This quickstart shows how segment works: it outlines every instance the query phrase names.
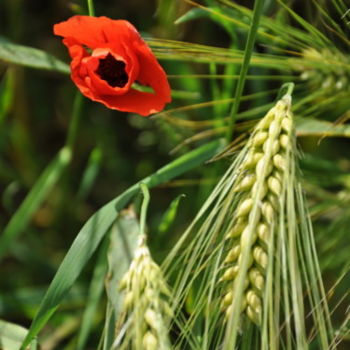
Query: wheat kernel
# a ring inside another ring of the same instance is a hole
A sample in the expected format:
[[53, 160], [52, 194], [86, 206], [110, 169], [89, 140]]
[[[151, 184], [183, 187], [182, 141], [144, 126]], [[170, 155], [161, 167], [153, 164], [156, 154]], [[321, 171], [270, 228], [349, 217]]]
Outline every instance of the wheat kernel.
[[252, 142], [255, 147], [262, 145], [267, 139], [268, 137], [268, 133], [266, 132], [257, 132], [253, 138]]
[[[231, 303], [226, 309], [225, 313], [225, 317], [227, 320], [230, 316], [232, 312], [233, 308], [232, 301]], [[241, 312], [242, 312], [246, 309], [247, 305], [247, 302], [245, 298], [243, 298], [241, 304]]]
[[238, 273], [239, 268], [238, 265], [235, 265], [235, 266], [228, 268], [225, 272], [221, 278], [221, 281], [230, 281], [234, 279]]
[[156, 337], [149, 331], [147, 331], [143, 338], [143, 346], [145, 350], [157, 350], [158, 348], [158, 342]]
[[272, 121], [275, 117], [275, 108], [272, 108], [267, 114], [259, 123], [257, 127], [257, 129], [268, 129]]
[[264, 269], [266, 269], [268, 262], [268, 258], [267, 254], [260, 246], [256, 246], [253, 250], [253, 256], [255, 261]]
[[252, 198], [248, 198], [244, 200], [243, 200], [238, 207], [237, 210], [236, 216], [238, 217], [242, 216], [246, 216], [251, 210], [253, 205], [253, 201]]
[[235, 192], [242, 191], [246, 191], [250, 189], [252, 187], [256, 180], [256, 178], [255, 174], [249, 174], [245, 176], [234, 189]]
[[260, 313], [257, 313], [252, 307], [248, 306], [247, 307], [246, 312], [248, 317], [255, 323], [259, 325], [260, 323], [260, 317], [261, 311], [260, 309]]
[[244, 229], [247, 225], [247, 222], [243, 220], [236, 223], [233, 227], [228, 233], [226, 236], [226, 239], [234, 238], [240, 236], [240, 235]]
[[282, 129], [288, 133], [291, 131], [292, 131], [292, 120], [288, 118], [283, 118], [281, 125]]
[[222, 307], [225, 308], [232, 304], [233, 298], [233, 293], [232, 291], [228, 291], [230, 292], [226, 293], [222, 301]]
[[249, 272], [249, 277], [250, 281], [255, 288], [257, 288], [261, 293], [262, 291], [265, 283], [263, 275], [260, 273], [258, 269], [254, 268], [252, 268]]
[[288, 135], [282, 134], [280, 137], [280, 143], [281, 147], [285, 148], [286, 149], [287, 149], [290, 143], [290, 139], [289, 139]]
[[260, 223], [258, 226], [257, 230], [258, 232], [258, 236], [261, 240], [267, 244], [269, 239], [270, 234], [269, 230], [269, 226], [264, 223]]
[[273, 220], [275, 213], [273, 206], [268, 202], [265, 201], [262, 205], [262, 209], [261, 207], [262, 214], [265, 218], [268, 223], [271, 223]]
[[280, 182], [276, 177], [272, 176], [271, 175], [268, 179], [267, 184], [268, 182], [268, 187], [271, 191], [277, 195], [280, 195], [281, 193], [281, 186]]
[[145, 320], [151, 328], [156, 329], [157, 327], [157, 316], [154, 310], [148, 308], [145, 313], [144, 316]]
[[[258, 177], [260, 176], [261, 178], [262, 174], [263, 174], [267, 176], [268, 175], [272, 172], [273, 168], [273, 167], [269, 160], [264, 158], [260, 159], [257, 164], [256, 167], [256, 176]], [[265, 173], [264, 171], [265, 169]]]
[[125, 308], [128, 309], [133, 305], [134, 300], [134, 296], [132, 292], [131, 291], [129, 292], [125, 295], [123, 303]]
[[275, 194], [274, 195], [271, 191], [267, 196], [266, 200], [271, 204], [274, 209], [274, 210], [278, 210], [279, 206], [279, 195]]
[[280, 131], [280, 122], [276, 120], [273, 120], [270, 125], [269, 128], [269, 135], [271, 135], [271, 137], [275, 137], [275, 135], [278, 135]]
[[252, 244], [256, 241], [257, 237], [256, 231], [251, 233], [251, 232], [250, 228], [247, 226], [243, 231], [240, 240], [241, 247], [245, 247], [248, 243], [249, 238], [250, 240], [250, 235], [252, 235], [251, 240], [251, 244]]
[[275, 154], [273, 158], [273, 163], [275, 167], [279, 170], [280, 170], [284, 171], [286, 168], [286, 162], [284, 158], [279, 154]]
[[236, 261], [241, 251], [239, 243], [238, 245], [234, 246], [228, 253], [224, 261], [224, 263], [230, 263]]
[[261, 307], [261, 301], [259, 297], [257, 295], [253, 290], [248, 290], [246, 294], [246, 296], [247, 304], [251, 306], [255, 309], [259, 309], [257, 308]]
[[256, 165], [263, 156], [265, 154], [258, 152], [253, 152], [255, 153], [250, 153], [247, 157], [246, 161], [242, 164], [242, 167], [245, 169], [249, 169], [255, 167]]

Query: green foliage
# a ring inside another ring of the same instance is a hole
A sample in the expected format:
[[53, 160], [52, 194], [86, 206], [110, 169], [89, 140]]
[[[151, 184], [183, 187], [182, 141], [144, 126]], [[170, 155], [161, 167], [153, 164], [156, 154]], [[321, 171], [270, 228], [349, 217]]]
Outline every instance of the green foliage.
[[9, 41], [5, 37], [0, 37], [0, 60], [8, 64], [16, 64], [38, 69], [49, 70], [67, 74], [70, 72], [69, 66], [48, 53], [38, 49], [21, 45], [16, 44]]

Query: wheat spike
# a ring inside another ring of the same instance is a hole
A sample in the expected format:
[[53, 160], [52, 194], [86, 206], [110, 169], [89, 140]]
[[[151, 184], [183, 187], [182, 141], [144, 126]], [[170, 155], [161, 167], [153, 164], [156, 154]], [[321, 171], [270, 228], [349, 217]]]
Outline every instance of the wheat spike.
[[[222, 307], [228, 318], [231, 311], [230, 306], [234, 297], [232, 293], [232, 284], [239, 270], [242, 256], [242, 250], [249, 240], [252, 239], [248, 270], [245, 286], [246, 286], [242, 303], [242, 310], [255, 324], [260, 324], [262, 313], [262, 302], [266, 270], [268, 262], [268, 251], [269, 241], [278, 216], [279, 206], [279, 195], [282, 190], [286, 159], [285, 158], [286, 148], [290, 144], [293, 130], [292, 117], [290, 108], [291, 102], [290, 95], [286, 96], [278, 102], [257, 125], [247, 144], [248, 151], [239, 169], [239, 175], [234, 190], [241, 198], [233, 217], [231, 230], [226, 234], [227, 244], [230, 248], [224, 261], [224, 270], [221, 280], [227, 283], [227, 291], [222, 302]], [[249, 227], [251, 218], [250, 214], [255, 201], [259, 201], [259, 219], [253, 229], [254, 233], [252, 238], [249, 237], [251, 231]]]
[[141, 235], [139, 239], [138, 248], [136, 249], [134, 258], [131, 263], [130, 267], [120, 282], [120, 288], [124, 293], [123, 313], [126, 320], [123, 325], [129, 324], [124, 336], [119, 345], [114, 347], [116, 349], [149, 350], [167, 350], [171, 348], [168, 333], [169, 322], [172, 316], [172, 312], [168, 302], [170, 291], [164, 279], [160, 268], [153, 260], [146, 244], [146, 235]]

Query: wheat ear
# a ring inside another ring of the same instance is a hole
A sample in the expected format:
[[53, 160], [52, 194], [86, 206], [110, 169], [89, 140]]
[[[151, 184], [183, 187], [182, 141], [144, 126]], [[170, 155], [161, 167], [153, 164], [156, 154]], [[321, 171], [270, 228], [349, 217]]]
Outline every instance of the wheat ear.
[[164, 279], [160, 268], [153, 260], [146, 244], [146, 236], [142, 234], [139, 238], [139, 243], [129, 269], [120, 282], [120, 288], [124, 293], [125, 297], [123, 302], [124, 326], [126, 328], [124, 336], [120, 339], [118, 346], [114, 346], [115, 349], [151, 350], [167, 350], [171, 348], [168, 333], [169, 322], [173, 314], [169, 305], [168, 300], [170, 296], [170, 291]]
[[[252, 136], [249, 140], [247, 146], [249, 150], [239, 169], [240, 175], [236, 183], [234, 191], [241, 194], [241, 198], [234, 215], [232, 228], [225, 237], [231, 247], [226, 256], [224, 263], [224, 272], [221, 278], [222, 281], [233, 282], [238, 273], [242, 256], [242, 250], [247, 244], [247, 240], [251, 239], [251, 245], [247, 277], [245, 281], [245, 294], [242, 300], [241, 308], [253, 322], [260, 324], [262, 312], [262, 299], [265, 282], [266, 269], [268, 261], [268, 252], [269, 240], [275, 226], [279, 208], [278, 197], [281, 192], [283, 175], [285, 168], [285, 156], [286, 148], [290, 141], [292, 130], [292, 116], [290, 110], [290, 95], [286, 96], [278, 102], [257, 125]], [[231, 312], [233, 296], [232, 283], [227, 283], [227, 290], [222, 301], [222, 307], [228, 317]], [[253, 207], [253, 203], [259, 203], [258, 215], [250, 215]]]

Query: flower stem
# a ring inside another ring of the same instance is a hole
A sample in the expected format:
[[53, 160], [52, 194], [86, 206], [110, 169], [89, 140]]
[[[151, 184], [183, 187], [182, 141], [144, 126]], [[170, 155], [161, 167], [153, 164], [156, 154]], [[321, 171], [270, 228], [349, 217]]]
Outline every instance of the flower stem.
[[87, 0], [88, 10], [89, 17], [90, 16], [95, 16], [95, 12], [94, 7], [93, 0]]

